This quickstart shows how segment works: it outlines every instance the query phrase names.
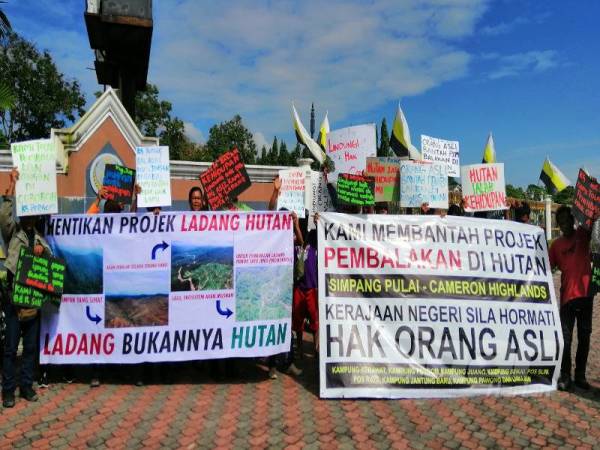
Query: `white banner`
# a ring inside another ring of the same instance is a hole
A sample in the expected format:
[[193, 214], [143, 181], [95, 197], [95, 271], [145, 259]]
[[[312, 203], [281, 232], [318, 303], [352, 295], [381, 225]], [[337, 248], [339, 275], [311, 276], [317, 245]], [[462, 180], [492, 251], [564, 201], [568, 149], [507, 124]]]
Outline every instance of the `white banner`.
[[138, 203], [139, 207], [171, 206], [171, 184], [170, 171], [169, 146], [152, 146], [150, 147], [136, 147], [136, 181], [140, 186], [142, 190], [139, 196]]
[[433, 163], [422, 161], [401, 161], [400, 166], [400, 201], [401, 207], [418, 207], [427, 202], [431, 208], [448, 208], [448, 185], [447, 166], [443, 163]]
[[538, 227], [511, 222], [458, 217], [369, 215], [365, 216], [323, 213], [318, 225], [319, 250], [320, 395], [327, 398], [358, 397], [396, 398], [449, 397], [483, 394], [521, 394], [555, 390], [563, 349], [563, 339], [544, 232]]
[[460, 177], [459, 146], [459, 141], [450, 141], [423, 135], [421, 135], [421, 149], [423, 160], [433, 162], [442, 162], [447, 164], [448, 170], [448, 176], [453, 177]]
[[222, 213], [200, 212], [181, 212], [142, 215], [120, 214], [52, 216], [47, 236], [56, 256], [63, 258], [67, 265], [64, 293], [59, 313], [50, 305], [43, 312], [40, 341], [42, 363], [71, 364], [106, 363], [137, 363], [149, 361], [175, 361], [217, 358], [265, 356], [289, 351], [293, 268], [292, 220], [289, 212], [232, 212]]
[[279, 170], [279, 177], [281, 181], [281, 186], [277, 203], [277, 209], [284, 208], [290, 211], [294, 211], [301, 218], [305, 217], [305, 173], [304, 169], [299, 168]]
[[51, 140], [33, 140], [11, 144], [11, 150], [14, 166], [19, 170], [19, 179], [16, 184], [15, 192], [16, 200], [16, 216], [45, 215], [58, 213], [58, 204], [56, 174], [56, 147]]
[[366, 158], [372, 156], [376, 156], [377, 147], [376, 142], [376, 129], [375, 124], [365, 124], [331, 131], [327, 137], [327, 154], [333, 161], [335, 165], [335, 171], [331, 173], [330, 181], [335, 184], [340, 173], [361, 174], [366, 168]]

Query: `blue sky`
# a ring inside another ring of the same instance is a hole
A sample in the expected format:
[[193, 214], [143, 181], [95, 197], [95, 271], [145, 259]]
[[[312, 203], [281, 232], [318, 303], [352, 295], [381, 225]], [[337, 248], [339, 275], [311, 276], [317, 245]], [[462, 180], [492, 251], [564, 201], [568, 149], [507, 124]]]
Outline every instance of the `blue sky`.
[[[488, 132], [493, 131], [498, 159], [504, 163], [507, 182], [523, 186], [536, 182], [546, 154], [574, 181], [578, 168], [584, 165], [596, 176], [600, 176], [600, 61], [600, 33], [595, 19], [600, 16], [600, 2], [449, 0], [312, 1], [240, 1], [154, 0], [154, 32], [148, 81], [158, 85], [162, 96], [174, 104], [174, 113], [185, 121], [189, 137], [203, 141], [212, 125], [240, 113], [259, 145], [276, 135], [291, 144], [295, 142], [289, 109], [293, 99], [307, 128], [311, 101], [315, 101], [317, 127], [327, 109], [332, 129], [369, 122], [392, 121], [399, 99], [407, 118], [415, 146], [420, 146], [420, 134], [461, 141], [461, 164], [479, 163]], [[2, 6], [17, 31], [51, 52], [63, 73], [80, 80], [89, 102], [98, 88], [93, 70], [93, 60], [83, 20], [84, 0], [36, 1], [11, 0]]]

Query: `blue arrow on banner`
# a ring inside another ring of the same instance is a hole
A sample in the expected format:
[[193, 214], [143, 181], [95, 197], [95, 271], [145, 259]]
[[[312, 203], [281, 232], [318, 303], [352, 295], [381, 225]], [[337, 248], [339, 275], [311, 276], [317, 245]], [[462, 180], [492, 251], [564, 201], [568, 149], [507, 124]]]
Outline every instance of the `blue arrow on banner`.
[[102, 320], [97, 314], [94, 316], [91, 315], [91, 312], [90, 307], [88, 304], [86, 307], [86, 312], [87, 318], [91, 321], [95, 322], [97, 324]]
[[151, 259], [154, 260], [156, 259], [156, 254], [159, 249], [165, 250], [169, 247], [169, 243], [168, 245], [163, 239], [162, 243], [160, 243], [154, 246], [152, 250], [152, 254]]
[[234, 313], [228, 308], [224, 309], [226, 310], [221, 309], [221, 300], [217, 300], [216, 305], [217, 312], [221, 315], [226, 316], [226, 318], [229, 318]]

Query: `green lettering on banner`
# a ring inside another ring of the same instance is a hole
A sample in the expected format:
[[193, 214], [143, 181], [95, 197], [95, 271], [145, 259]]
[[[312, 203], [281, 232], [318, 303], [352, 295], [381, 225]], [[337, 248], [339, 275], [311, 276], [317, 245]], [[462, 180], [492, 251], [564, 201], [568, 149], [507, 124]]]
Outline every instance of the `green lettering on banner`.
[[343, 205], [356, 206], [371, 206], [375, 204], [374, 189], [374, 178], [351, 174], [340, 174], [337, 183], [337, 192], [338, 202]]

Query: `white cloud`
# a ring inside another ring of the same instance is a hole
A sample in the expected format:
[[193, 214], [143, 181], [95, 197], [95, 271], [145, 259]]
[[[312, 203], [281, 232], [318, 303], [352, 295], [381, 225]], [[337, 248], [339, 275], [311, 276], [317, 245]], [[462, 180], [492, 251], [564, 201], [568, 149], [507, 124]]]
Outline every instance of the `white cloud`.
[[291, 134], [290, 104], [294, 99], [299, 110], [307, 110], [313, 100], [319, 110], [327, 110], [339, 121], [375, 108], [390, 100], [422, 93], [443, 83], [467, 75], [471, 56], [457, 44], [473, 33], [477, 22], [487, 7], [486, 0], [433, 0], [418, 2], [403, 0], [384, 0], [369, 2], [335, 0], [325, 3], [309, 0], [302, 2], [282, 0], [276, 2], [256, 1], [206, 2], [183, 0], [175, 7], [155, 2], [155, 24], [149, 79], [158, 84], [162, 95], [174, 104], [176, 114], [195, 123], [217, 122], [230, 119], [236, 113], [241, 114], [250, 129], [259, 130], [267, 136]]
[[197, 128], [193, 123], [189, 122], [184, 122], [184, 132], [187, 137], [192, 141], [196, 143], [204, 143], [205, 141], [202, 131]]
[[507, 22], [501, 22], [495, 25], [491, 25], [485, 26], [481, 29], [481, 34], [489, 36], [496, 36], [505, 34], [509, 33], [519, 26], [524, 25], [530, 23], [529, 19], [525, 17], [516, 17], [516, 18]]
[[257, 152], [260, 154], [260, 151], [264, 145], [267, 149], [271, 146], [270, 145], [266, 140], [266, 139], [263, 133], [259, 132], [254, 132], [253, 135], [253, 139], [256, 145]]
[[491, 80], [520, 75], [526, 72], [542, 72], [561, 65], [557, 52], [553, 50], [545, 50], [543, 51], [532, 51], [507, 55], [499, 55], [494, 53], [485, 55], [482, 55], [483, 59], [492, 60], [497, 62], [497, 68], [487, 74]]

